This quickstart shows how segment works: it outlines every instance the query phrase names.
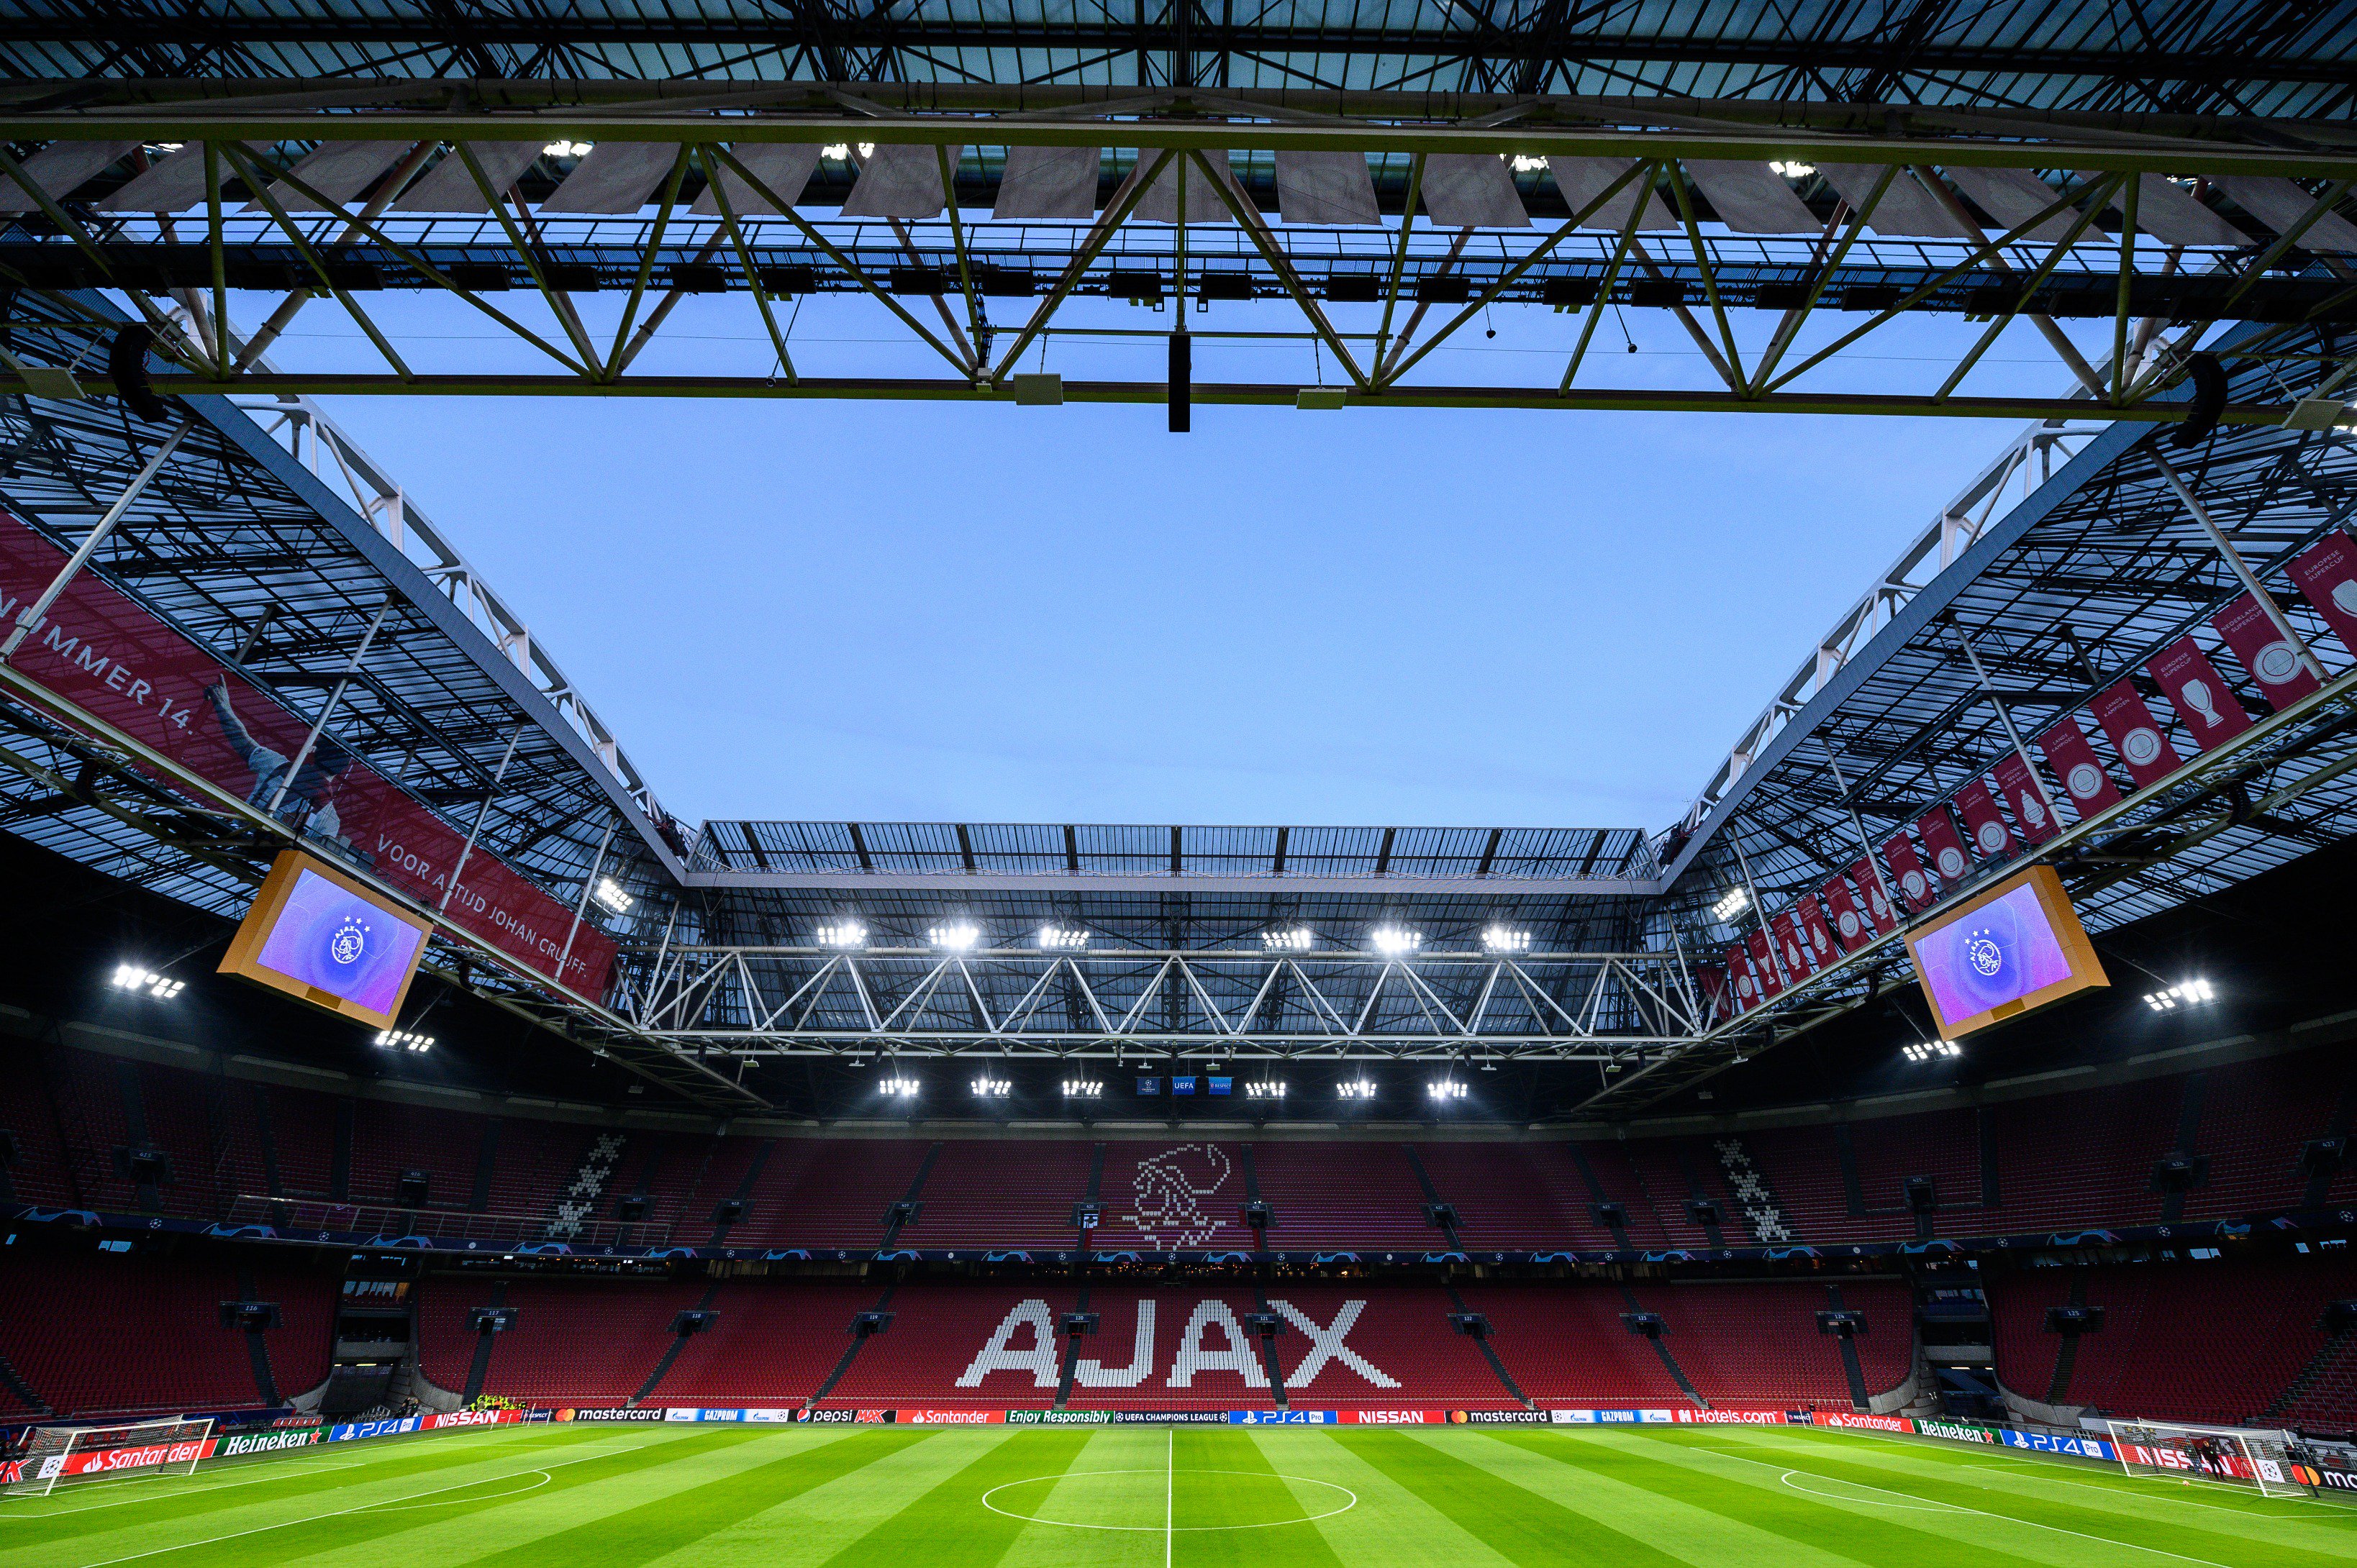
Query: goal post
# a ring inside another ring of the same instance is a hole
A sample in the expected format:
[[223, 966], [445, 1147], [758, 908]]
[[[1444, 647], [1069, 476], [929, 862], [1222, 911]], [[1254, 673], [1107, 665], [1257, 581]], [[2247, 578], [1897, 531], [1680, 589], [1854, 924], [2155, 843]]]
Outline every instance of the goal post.
[[2316, 1487], [2301, 1474], [2311, 1462], [2296, 1434], [2284, 1430], [2232, 1427], [2151, 1421], [2107, 1421], [2115, 1455], [2128, 1476], [2157, 1475], [2252, 1487], [2263, 1495], [2314, 1495]]
[[214, 1449], [214, 1419], [176, 1417], [141, 1422], [37, 1428], [13, 1474], [5, 1477], [8, 1491], [15, 1495], [46, 1496], [60, 1483], [129, 1473], [188, 1476]]

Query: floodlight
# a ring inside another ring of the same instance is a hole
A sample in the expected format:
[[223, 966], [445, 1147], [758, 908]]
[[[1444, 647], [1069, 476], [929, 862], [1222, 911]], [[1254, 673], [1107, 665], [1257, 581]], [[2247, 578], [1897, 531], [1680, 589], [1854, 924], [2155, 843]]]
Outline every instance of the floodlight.
[[404, 1049], [414, 1052], [423, 1052], [430, 1050], [436, 1042], [434, 1037], [412, 1031], [389, 1029], [378, 1031], [373, 1043], [377, 1046]]
[[1069, 1079], [1062, 1082], [1062, 1092], [1068, 1098], [1098, 1098], [1103, 1092], [1102, 1081], [1088, 1079]]
[[1427, 1084], [1427, 1095], [1437, 1101], [1447, 1101], [1465, 1098], [1468, 1092], [1466, 1085], [1459, 1081], [1445, 1079], [1433, 1081]]
[[1815, 166], [1807, 162], [1789, 161], [1771, 161], [1770, 166], [1773, 172], [1787, 178], [1802, 178], [1816, 173]]
[[1424, 939], [1423, 933], [1395, 926], [1385, 925], [1375, 929], [1371, 934], [1371, 940], [1376, 950], [1383, 955], [1395, 957], [1411, 952], [1419, 948]]
[[1338, 1097], [1348, 1100], [1371, 1101], [1376, 1097], [1376, 1085], [1372, 1079], [1360, 1079], [1340, 1082], [1335, 1086]]
[[1286, 1084], [1282, 1080], [1265, 1079], [1249, 1081], [1244, 1086], [1245, 1097], [1252, 1099], [1283, 1099], [1286, 1092]]
[[157, 1000], [172, 1000], [185, 989], [186, 982], [169, 978], [135, 964], [118, 964], [110, 983], [116, 988], [141, 993]]
[[973, 1093], [977, 1097], [989, 1098], [1004, 1098], [1011, 1093], [1011, 1081], [985, 1076], [973, 1079], [970, 1086]]
[[2148, 1006], [2156, 1012], [2172, 1011], [2180, 1005], [2188, 1005], [2215, 1001], [2216, 993], [2213, 985], [2204, 979], [2192, 979], [2162, 990], [2147, 993], [2144, 999]]
[[610, 876], [600, 876], [592, 889], [593, 897], [610, 912], [616, 915], [626, 914], [633, 906], [636, 900]]
[[912, 1097], [920, 1093], [920, 1084], [913, 1079], [894, 1076], [879, 1080], [877, 1092], [891, 1097]]
[[1306, 951], [1315, 944], [1315, 933], [1305, 925], [1265, 930], [1261, 934], [1265, 949], [1281, 951]]
[[558, 140], [544, 145], [541, 151], [543, 156], [560, 158], [577, 158], [587, 156], [592, 149], [595, 143]]
[[1040, 927], [1037, 936], [1038, 945], [1043, 949], [1054, 950], [1076, 950], [1086, 947], [1090, 936], [1084, 929], [1060, 926], [1052, 922]]
[[845, 918], [820, 923], [816, 929], [817, 940], [822, 946], [845, 950], [856, 949], [864, 946], [867, 934], [866, 928], [858, 920]]
[[954, 951], [969, 950], [977, 944], [982, 935], [980, 929], [969, 921], [958, 920], [946, 925], [932, 928], [929, 932], [929, 939], [934, 946]]
[[1493, 924], [1483, 930], [1482, 937], [1483, 947], [1493, 952], [1519, 952], [1530, 950], [1533, 940], [1532, 933], [1526, 930]]
[[1918, 1063], [1961, 1057], [1963, 1048], [1956, 1042], [1942, 1039], [1934, 1041], [1911, 1043], [1902, 1047], [1902, 1054], [1908, 1061]]
[[1716, 919], [1723, 923], [1731, 921], [1748, 907], [1749, 902], [1748, 890], [1744, 886], [1737, 886], [1729, 888], [1712, 907], [1712, 912]]
[[1545, 159], [1540, 156], [1518, 154], [1511, 156], [1509, 160], [1512, 171], [1517, 174], [1544, 172], [1547, 166]]

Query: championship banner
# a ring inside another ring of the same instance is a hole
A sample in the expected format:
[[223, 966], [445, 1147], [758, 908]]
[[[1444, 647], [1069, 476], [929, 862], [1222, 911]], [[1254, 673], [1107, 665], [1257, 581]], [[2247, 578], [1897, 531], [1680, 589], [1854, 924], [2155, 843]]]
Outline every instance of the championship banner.
[[[221, 789], [276, 815], [301, 832], [305, 846], [367, 871], [535, 973], [553, 978], [564, 955], [562, 983], [581, 995], [603, 998], [615, 944], [585, 921], [574, 929], [574, 911], [477, 843], [446, 907], [443, 897], [465, 844], [465, 836], [330, 735], [320, 736], [299, 770], [290, 773], [289, 760], [301, 754], [312, 725], [95, 574], [85, 569], [70, 583], [44, 620], [20, 645], [14, 665], [48, 691]], [[0, 626], [11, 626], [66, 564], [67, 554], [16, 518], [0, 511]]]
[[1864, 901], [1865, 914], [1874, 933], [1878, 935], [1889, 934], [1898, 929], [1900, 923], [1897, 914], [1891, 907], [1885, 884], [1878, 867], [1870, 858], [1862, 858], [1849, 868], [1848, 876]]
[[2319, 689], [2322, 683], [2310, 672], [2298, 647], [2255, 596], [2247, 591], [2214, 615], [2211, 622], [2271, 704], [2278, 711]]
[[1844, 952], [1855, 951], [1870, 939], [1870, 926], [1867, 917], [1857, 902], [1847, 882], [1838, 874], [1823, 884], [1819, 894], [1823, 906], [1830, 914], [1831, 928]]
[[2038, 746], [2055, 772], [2082, 820], [2120, 802], [2121, 795], [2076, 718], [2067, 714], [2038, 739]]
[[[2092, 698], [2090, 708], [2115, 746], [2136, 786], [2143, 789], [2161, 781], [2183, 766], [2183, 760], [2160, 731], [2159, 725], [2129, 678], [2124, 677]], [[2066, 784], [2072, 775], [2065, 771]]]
[[1787, 984], [1796, 984], [1814, 972], [1815, 966], [1803, 948], [1792, 913], [1789, 909], [1779, 913], [1769, 922], [1775, 952], [1783, 966], [1783, 972]]
[[2029, 765], [2017, 753], [2001, 757], [1992, 771], [1999, 790], [2010, 805], [2023, 838], [2032, 846], [2046, 843], [2059, 832], [2060, 824], [2055, 821], [2039, 780], [2033, 777]]
[[1733, 1013], [1740, 1014], [1759, 1005], [1763, 999], [1752, 972], [1745, 944], [1739, 941], [1727, 946], [1724, 955], [1724, 969], [1727, 979], [1729, 1005]]
[[2222, 677], [2188, 635], [2161, 650], [2146, 664], [2146, 671], [2160, 685], [2201, 751], [2249, 729], [2252, 721]]
[[1985, 781], [1976, 777], [1960, 787], [1953, 799], [1974, 844], [1984, 859], [1995, 861], [2011, 857], [2020, 847]]
[[2357, 653], [2357, 542], [2344, 531], [2335, 530], [2325, 534], [2289, 564], [2288, 575], [2304, 597], [2328, 623], [2347, 650]]
[[1931, 859], [1932, 867], [1943, 884], [1953, 886], [1964, 878], [1971, 865], [1971, 857], [1951, 815], [1945, 806], [1936, 806], [1915, 822], [1915, 830]]
[[1930, 875], [1906, 831], [1902, 829], [1883, 844], [1883, 858], [1894, 875], [1899, 895], [1911, 911], [1921, 911], [1934, 901], [1935, 890]]
[[1745, 945], [1752, 973], [1759, 986], [1759, 996], [1761, 1001], [1770, 1000], [1781, 994], [1787, 986], [1770, 950], [1770, 938], [1766, 931], [1759, 931], [1749, 938]]
[[1727, 970], [1723, 966], [1699, 962], [1696, 966], [1696, 975], [1706, 1025], [1716, 1021], [1732, 1004]]
[[1798, 926], [1813, 952], [1813, 968], [1823, 969], [1842, 956], [1843, 950], [1837, 942], [1817, 896], [1812, 894], [1802, 897], [1796, 907]]

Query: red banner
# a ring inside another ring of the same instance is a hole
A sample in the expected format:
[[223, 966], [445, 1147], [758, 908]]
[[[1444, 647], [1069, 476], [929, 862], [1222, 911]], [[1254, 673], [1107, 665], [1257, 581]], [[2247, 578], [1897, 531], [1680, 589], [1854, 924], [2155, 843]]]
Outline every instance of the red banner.
[[1971, 857], [1946, 807], [1935, 807], [1917, 821], [1915, 830], [1930, 857], [1932, 867], [1943, 884], [1953, 886], [1963, 879], [1971, 865]]
[[1899, 925], [1897, 914], [1891, 908], [1883, 880], [1870, 858], [1863, 858], [1849, 868], [1848, 875], [1863, 898], [1867, 918], [1876, 935], [1888, 934], [1897, 929]]
[[1869, 918], [1854, 896], [1848, 883], [1838, 875], [1827, 880], [1820, 891], [1824, 908], [1830, 912], [1832, 929], [1844, 952], [1855, 951], [1871, 939], [1873, 931]]
[[1823, 969], [1842, 956], [1843, 950], [1836, 941], [1818, 898], [1814, 894], [1803, 897], [1796, 905], [1799, 928], [1813, 952], [1813, 968]]
[[2007, 858], [2018, 851], [2018, 843], [1985, 781], [1976, 778], [1963, 785], [1953, 797], [1975, 847], [1983, 859], [1994, 861]]
[[1674, 1411], [1675, 1423], [1680, 1423], [1710, 1424], [1779, 1425], [1789, 1424], [1786, 1410], [1729, 1409], [1693, 1410], [1680, 1408]]
[[2347, 650], [2357, 652], [2357, 542], [2346, 532], [2336, 529], [2319, 539], [2291, 562], [2287, 573], [2303, 596], [2333, 629]]
[[1753, 933], [1746, 945], [1753, 973], [1760, 986], [1759, 999], [1762, 1001], [1773, 999], [1787, 987], [1770, 953], [1768, 934], [1764, 931]]
[[2066, 715], [2039, 739], [2038, 745], [2059, 779], [2082, 820], [2119, 802], [2121, 796], [2075, 716]]
[[1726, 949], [1724, 972], [1727, 978], [1729, 1004], [1732, 1012], [1740, 1013], [1755, 1007], [1763, 1000], [1750, 965], [1744, 942], [1736, 942]]
[[1770, 923], [1776, 955], [1782, 963], [1784, 977], [1788, 984], [1795, 983], [1814, 972], [1816, 966], [1802, 944], [1792, 912], [1786, 910], [1776, 915]]
[[2032, 845], [2042, 844], [2060, 831], [2040, 782], [2032, 774], [2029, 764], [2018, 755], [2008, 754], [2000, 759], [1992, 771], [1998, 789], [2011, 807], [2023, 838]]
[[1702, 1006], [1702, 1014], [1706, 1026], [1716, 1022], [1733, 1006], [1733, 998], [1729, 989], [1727, 970], [1722, 965], [1702, 962], [1696, 964], [1696, 974]]
[[2128, 678], [2124, 677], [2093, 697], [2090, 708], [2115, 746], [2138, 788], [2154, 785], [2183, 767], [2183, 760], [2160, 730], [2151, 712]]
[[1899, 895], [1910, 911], [1920, 911], [1930, 907], [1935, 897], [1935, 887], [1909, 835], [1903, 829], [1883, 845], [1884, 859], [1895, 876]]
[[2222, 677], [2188, 635], [2159, 650], [2144, 667], [2176, 709], [2199, 750], [2204, 750], [2250, 727], [2251, 720]]
[[2310, 672], [2296, 643], [2254, 595], [2246, 592], [2212, 617], [2212, 625], [2254, 680], [2260, 693], [2279, 711], [2320, 688], [2321, 682]]
[[172, 1465], [189, 1465], [213, 1455], [218, 1439], [209, 1436], [156, 1444], [104, 1448], [67, 1455], [41, 1465], [42, 1479], [57, 1475], [78, 1476]]
[[[305, 846], [366, 870], [429, 909], [439, 907], [465, 842], [462, 834], [331, 736], [322, 734], [297, 771], [288, 764], [302, 752], [311, 724], [221, 664], [200, 646], [87, 570], [71, 581], [43, 623], [18, 647], [15, 667], [45, 689], [219, 788], [277, 814], [302, 833]], [[448, 919], [539, 975], [554, 976], [573, 925], [573, 911], [478, 844], [445, 911]], [[14, 517], [0, 511], [0, 627], [10, 627], [63, 568], [66, 553]], [[563, 982], [579, 994], [602, 999], [614, 955], [614, 944], [585, 921], [572, 935]]]

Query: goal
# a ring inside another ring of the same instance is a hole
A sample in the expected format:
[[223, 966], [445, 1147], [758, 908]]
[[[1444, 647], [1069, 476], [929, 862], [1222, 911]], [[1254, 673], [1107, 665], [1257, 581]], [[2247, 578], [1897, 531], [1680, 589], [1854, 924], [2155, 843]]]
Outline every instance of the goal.
[[199, 1461], [213, 1453], [213, 1419], [176, 1418], [106, 1425], [43, 1427], [36, 1430], [7, 1487], [12, 1494], [47, 1496], [59, 1483], [136, 1471], [163, 1475], [190, 1475]]
[[2127, 1475], [2156, 1474], [2253, 1487], [2265, 1495], [2315, 1494], [2316, 1487], [2303, 1475], [2309, 1462], [2296, 1434], [2287, 1431], [2140, 1421], [2107, 1423], [2116, 1455]]

